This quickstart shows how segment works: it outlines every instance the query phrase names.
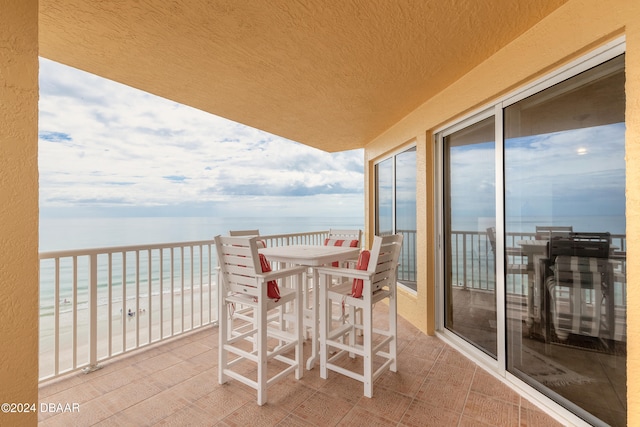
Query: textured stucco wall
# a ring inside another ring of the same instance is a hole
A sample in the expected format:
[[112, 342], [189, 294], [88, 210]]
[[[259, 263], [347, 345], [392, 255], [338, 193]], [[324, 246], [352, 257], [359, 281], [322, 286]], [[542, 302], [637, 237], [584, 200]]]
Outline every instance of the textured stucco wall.
[[342, 1], [312, 0], [297, 1], [177, 0], [96, 1], [78, 0], [40, 0], [41, 56], [270, 132], [329, 151], [359, 148], [429, 97], [439, 91], [562, 4], [565, 0], [478, 0]]
[[[38, 403], [38, 182], [37, 159], [38, 75], [38, 0], [0, 0], [0, 224], [0, 403]], [[25, 414], [6, 414], [0, 411], [0, 426], [36, 425], [38, 412]]]
[[[425, 332], [433, 333], [435, 325], [434, 268], [432, 257], [435, 253], [433, 230], [434, 200], [433, 187], [434, 173], [433, 144], [430, 132], [464, 114], [483, 106], [502, 95], [508, 93], [565, 64], [604, 43], [622, 35], [626, 37], [627, 50], [626, 59], [626, 132], [628, 271], [628, 379], [628, 425], [640, 425], [640, 383], [632, 380], [640, 375], [640, 312], [634, 308], [640, 306], [640, 289], [633, 285], [640, 279], [639, 245], [640, 239], [640, 2], [633, 0], [571, 0], [507, 46], [433, 98], [416, 109], [366, 147], [367, 174], [372, 177], [374, 161], [387, 155], [392, 150], [415, 138], [426, 138], [426, 147], [418, 147], [418, 188], [425, 194], [418, 194], [418, 225], [427, 227], [418, 234], [419, 273], [418, 298], [403, 294], [399, 295], [399, 312]], [[368, 223], [373, 225], [372, 192], [367, 192]]]
[[627, 39], [626, 70], [626, 151], [627, 229], [628, 255], [627, 285], [628, 292], [627, 299], [628, 305], [627, 316], [628, 338], [627, 373], [627, 384], [628, 426], [640, 425], [640, 359], [640, 290], [637, 286], [640, 276], [640, 116], [640, 2], [630, 0], [629, 4], [634, 3], [633, 7], [621, 11], [621, 15], [625, 17], [625, 31]]
[[[640, 425], [640, 384], [633, 380], [640, 372], [640, 327], [635, 307], [640, 306], [640, 291], [632, 285], [640, 278], [640, 263], [636, 262], [640, 232], [640, 72], [640, 3], [636, 0], [572, 0], [426, 103], [417, 108], [380, 137], [368, 144], [366, 154], [368, 162], [367, 224], [372, 224], [371, 183], [372, 161], [400, 145], [416, 140], [418, 144], [418, 210], [420, 271], [417, 297], [402, 293], [399, 299], [401, 312], [423, 330], [433, 332], [434, 322], [433, 237], [433, 161], [430, 130], [515, 88], [563, 64], [606, 41], [623, 34], [627, 41], [627, 118], [627, 202], [628, 266], [628, 379], [629, 425]], [[37, 402], [38, 353], [37, 345], [38, 300], [37, 295], [38, 270], [37, 107], [38, 2], [34, 0], [0, 0], [0, 142], [0, 343], [0, 402]], [[7, 416], [0, 413], [0, 425], [35, 425], [37, 414]]]

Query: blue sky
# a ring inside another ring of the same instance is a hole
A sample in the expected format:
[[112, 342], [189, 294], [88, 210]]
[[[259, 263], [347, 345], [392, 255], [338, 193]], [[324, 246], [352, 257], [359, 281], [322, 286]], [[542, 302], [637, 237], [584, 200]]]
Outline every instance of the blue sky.
[[39, 144], [40, 202], [41, 216], [89, 217], [114, 216], [319, 216], [364, 217], [364, 190], [363, 149], [331, 154], [255, 129], [44, 59], [40, 59]]
[[612, 216], [624, 216], [626, 203], [625, 194], [625, 123], [614, 123], [598, 126], [575, 129], [528, 137], [508, 139], [506, 143], [505, 161], [507, 166], [506, 175], [506, 205], [509, 214], [569, 216], [595, 215]]

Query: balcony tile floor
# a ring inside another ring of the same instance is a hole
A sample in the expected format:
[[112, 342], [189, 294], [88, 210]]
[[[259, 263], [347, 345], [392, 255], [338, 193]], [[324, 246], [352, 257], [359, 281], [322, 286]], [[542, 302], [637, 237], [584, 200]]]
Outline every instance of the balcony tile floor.
[[[387, 372], [377, 379], [372, 399], [364, 397], [361, 383], [333, 372], [324, 380], [320, 378], [318, 364], [299, 381], [290, 376], [269, 389], [267, 405], [257, 406], [255, 391], [236, 381], [220, 386], [217, 381], [217, 327], [212, 327], [103, 363], [103, 369], [89, 374], [77, 373], [40, 385], [39, 398], [41, 403], [79, 404], [79, 412], [57, 414], [44, 412], [39, 413], [39, 426], [246, 426], [546, 426], [560, 426], [557, 422], [511, 389], [437, 338], [424, 335], [403, 319], [399, 319], [398, 373]], [[309, 351], [310, 345], [305, 343], [305, 350]]]

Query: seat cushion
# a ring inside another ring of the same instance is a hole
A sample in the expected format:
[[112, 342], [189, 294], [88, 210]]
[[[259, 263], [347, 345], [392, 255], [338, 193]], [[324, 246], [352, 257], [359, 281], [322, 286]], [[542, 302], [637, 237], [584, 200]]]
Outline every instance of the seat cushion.
[[324, 244], [326, 246], [332, 246], [353, 247], [358, 247], [359, 241], [357, 240], [348, 240], [334, 239], [326, 238]]
[[[370, 258], [370, 251], [365, 250], [360, 253], [356, 267], [357, 270], [367, 271]], [[352, 289], [351, 296], [355, 298], [361, 298], [363, 291], [363, 279], [353, 279]]]
[[[279, 300], [281, 296], [277, 282], [274, 280], [270, 280], [267, 284], [267, 296], [272, 299]], [[267, 259], [263, 254], [259, 254], [259, 256], [261, 267], [263, 273], [272, 272], [270, 264]]]

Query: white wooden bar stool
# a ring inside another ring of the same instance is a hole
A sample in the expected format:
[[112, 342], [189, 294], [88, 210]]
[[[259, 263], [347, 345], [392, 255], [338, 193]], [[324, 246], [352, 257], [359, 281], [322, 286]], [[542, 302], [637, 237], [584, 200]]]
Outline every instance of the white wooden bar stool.
[[[362, 230], [358, 229], [330, 229], [327, 237], [324, 242], [325, 245], [335, 246], [358, 247], [358, 248], [362, 247]], [[356, 266], [357, 259], [353, 259], [351, 260], [347, 260], [340, 264], [337, 262], [332, 263], [332, 266], [337, 267], [342, 267], [355, 268]], [[333, 281], [343, 281], [347, 278], [333, 277]]]
[[[317, 268], [320, 276], [320, 377], [326, 379], [329, 369], [364, 383], [364, 396], [373, 397], [373, 381], [387, 369], [395, 372], [397, 368], [397, 308], [396, 291], [397, 267], [403, 236], [398, 234], [383, 237], [375, 236], [370, 253], [363, 251], [358, 262], [359, 269], [328, 267]], [[386, 299], [389, 305], [386, 329], [373, 328], [373, 304]], [[353, 358], [357, 356], [363, 359], [362, 367], [351, 369], [347, 366], [358, 366], [358, 364], [340, 364], [340, 359], [347, 355]], [[346, 311], [339, 321], [333, 320], [332, 311], [336, 304]], [[361, 321], [357, 322], [354, 315], [357, 308], [362, 311]], [[331, 277], [339, 277], [347, 279], [339, 283], [334, 283]], [[362, 265], [368, 254], [368, 265]], [[357, 335], [361, 330], [362, 338]]]
[[[267, 400], [267, 388], [294, 371], [297, 380], [303, 376], [302, 302], [301, 289], [305, 267], [288, 268], [275, 271], [269, 271], [267, 259], [261, 261], [256, 242], [258, 238], [216, 236], [215, 241], [220, 270], [219, 303], [219, 383], [224, 384], [231, 378], [239, 381], [257, 390], [257, 403], [262, 406]], [[236, 321], [230, 334], [228, 327], [228, 320], [233, 314], [233, 305], [239, 305], [250, 308], [254, 313], [245, 326]], [[292, 306], [294, 322], [286, 322], [290, 329], [286, 328], [284, 322], [268, 322], [268, 313], [287, 308]], [[291, 287], [282, 285], [285, 278], [293, 278]], [[245, 362], [256, 363], [257, 371], [247, 367]], [[245, 341], [246, 337], [253, 337], [255, 346]], [[279, 298], [272, 292], [275, 285], [279, 290]], [[272, 365], [271, 376], [268, 375], [268, 362]], [[241, 333], [233, 333], [244, 326]], [[283, 363], [275, 364], [273, 360]], [[281, 370], [276, 368], [285, 365]]]
[[[253, 308], [249, 306], [247, 308], [241, 304], [234, 304], [233, 316], [228, 319], [227, 324], [227, 329], [230, 337], [244, 333], [250, 327], [250, 323], [254, 322], [253, 315]], [[241, 230], [229, 230], [229, 236], [236, 237], [254, 237], [260, 235], [259, 229], [245, 229]], [[256, 241], [258, 249], [266, 247], [266, 242], [260, 239]], [[244, 338], [253, 343], [255, 349], [257, 344], [254, 335]], [[235, 327], [233, 322], [238, 322], [239, 320], [244, 327]], [[269, 319], [272, 320], [273, 316]]]

